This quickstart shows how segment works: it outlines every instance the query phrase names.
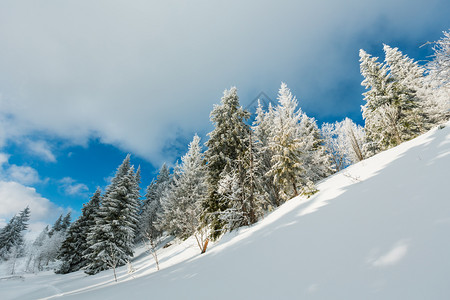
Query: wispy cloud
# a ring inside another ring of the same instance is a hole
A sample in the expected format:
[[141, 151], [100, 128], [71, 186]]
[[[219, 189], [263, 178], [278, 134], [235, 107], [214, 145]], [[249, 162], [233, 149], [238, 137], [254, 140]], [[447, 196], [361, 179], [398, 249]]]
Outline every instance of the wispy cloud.
[[13, 164], [9, 164], [9, 157], [11, 156], [5, 153], [0, 153], [0, 180], [16, 182], [25, 185], [31, 185], [44, 182], [40, 178], [38, 172], [33, 168], [29, 166], [20, 166]]
[[28, 148], [28, 152], [32, 155], [40, 158], [48, 162], [56, 162], [56, 158], [51, 149], [51, 148], [47, 142], [41, 140], [39, 141], [34, 141], [28, 140], [26, 143], [26, 147]]
[[59, 182], [64, 192], [68, 195], [74, 196], [75, 195], [85, 195], [89, 190], [89, 189], [86, 184], [81, 183], [77, 183], [73, 178], [69, 177], [64, 177], [63, 179], [59, 180]]

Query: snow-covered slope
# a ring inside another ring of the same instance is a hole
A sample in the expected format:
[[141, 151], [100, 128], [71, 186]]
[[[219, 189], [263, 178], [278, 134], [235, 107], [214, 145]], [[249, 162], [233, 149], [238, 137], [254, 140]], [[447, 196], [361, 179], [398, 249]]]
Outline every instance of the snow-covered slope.
[[35, 299], [41, 297], [79, 299], [335, 299], [450, 299], [450, 122], [442, 129], [435, 129], [424, 135], [348, 168], [317, 185], [320, 192], [308, 199], [298, 197], [289, 201], [256, 225], [227, 235], [204, 254], [199, 255], [195, 244], [192, 240], [161, 250], [161, 270], [156, 273], [149, 257], [143, 253], [135, 259], [134, 265], [137, 270], [131, 278], [124, 269], [118, 283], [112, 282], [112, 270], [88, 277], [80, 272], [67, 275], [44, 274], [29, 276], [22, 280], [0, 281], [0, 298]]

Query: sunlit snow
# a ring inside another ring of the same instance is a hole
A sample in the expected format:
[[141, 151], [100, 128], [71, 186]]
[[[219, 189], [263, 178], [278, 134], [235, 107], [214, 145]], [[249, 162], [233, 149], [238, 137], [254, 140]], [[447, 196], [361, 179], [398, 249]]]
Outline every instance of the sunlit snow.
[[0, 299], [166, 299], [432, 299], [449, 299], [450, 254], [450, 195], [449, 191], [450, 149], [450, 122], [442, 129], [434, 129], [426, 134], [350, 167], [318, 184], [319, 192], [309, 199], [298, 197], [289, 201], [251, 227], [227, 234], [218, 242], [210, 246], [206, 254], [200, 255], [195, 241], [190, 239], [159, 250], [161, 271], [156, 271], [152, 258], [143, 248], [137, 249], [133, 264], [136, 271], [130, 275], [125, 266], [119, 269], [119, 283], [114, 283], [111, 269], [90, 277], [81, 272], [63, 275], [46, 272], [12, 278], [0, 277]]

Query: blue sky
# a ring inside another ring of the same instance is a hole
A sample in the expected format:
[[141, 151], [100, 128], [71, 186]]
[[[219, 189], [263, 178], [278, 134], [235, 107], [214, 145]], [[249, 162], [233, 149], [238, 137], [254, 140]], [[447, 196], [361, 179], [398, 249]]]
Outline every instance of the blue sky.
[[285, 81], [298, 98], [301, 108], [320, 122], [340, 120], [347, 116], [361, 123], [360, 106], [362, 102], [358, 56], [359, 48], [382, 58], [382, 42], [398, 48], [414, 59], [424, 60], [431, 54], [430, 47], [418, 48], [426, 42], [440, 39], [443, 30], [450, 30], [450, 4], [445, 0], [413, 1], [409, 0], [349, 1], [188, 1], [174, 0], [161, 3], [146, 1], [49, 1], [38, 3], [34, 1], [1, 1], [0, 9], [0, 226], [16, 212], [29, 203], [32, 209], [32, 221], [36, 230], [47, 222], [53, 222], [60, 213], [73, 209], [76, 216], [98, 186], [104, 188], [127, 152], [132, 154], [132, 162], [142, 168], [142, 187], [147, 186], [163, 162], [173, 163], [185, 150], [195, 132], [202, 137], [213, 128], [208, 120], [212, 105], [219, 102], [224, 89], [237, 86], [242, 105], [247, 106], [262, 90], [274, 100], [281, 81]]

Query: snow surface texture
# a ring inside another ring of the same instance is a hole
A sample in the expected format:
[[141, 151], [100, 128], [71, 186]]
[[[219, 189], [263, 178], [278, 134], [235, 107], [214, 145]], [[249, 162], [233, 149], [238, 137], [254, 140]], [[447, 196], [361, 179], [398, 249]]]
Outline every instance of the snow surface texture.
[[36, 275], [26, 275], [21, 279], [0, 280], [0, 299], [53, 299], [58, 297], [73, 299], [338, 299], [450, 299], [450, 237], [450, 193], [449, 189], [450, 151], [450, 122], [442, 129], [434, 129], [426, 134], [350, 167], [320, 183], [318, 187], [320, 192], [308, 199], [300, 197], [292, 199], [255, 225], [226, 235], [217, 243], [211, 246], [206, 254], [200, 255], [193, 239], [160, 250], [161, 271], [156, 272], [152, 258], [139, 248], [133, 263], [136, 272], [128, 276], [126, 266], [119, 269], [119, 283], [113, 282], [112, 269], [93, 276], [78, 272], [66, 275], [56, 275], [49, 272]]

